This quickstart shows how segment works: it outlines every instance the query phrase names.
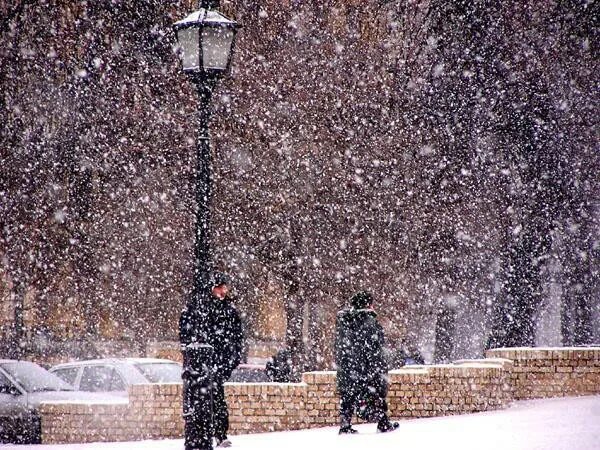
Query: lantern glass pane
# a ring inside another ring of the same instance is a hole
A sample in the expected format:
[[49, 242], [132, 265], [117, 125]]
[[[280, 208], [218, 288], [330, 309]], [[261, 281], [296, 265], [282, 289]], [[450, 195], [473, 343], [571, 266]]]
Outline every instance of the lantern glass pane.
[[234, 36], [234, 32], [231, 28], [219, 27], [205, 27], [202, 32], [202, 40], [203, 62], [204, 69], [210, 69], [225, 70], [227, 67], [232, 44]]
[[199, 69], [199, 32], [197, 28], [185, 28], [178, 31], [177, 36], [179, 44], [182, 50], [182, 61], [184, 69]]

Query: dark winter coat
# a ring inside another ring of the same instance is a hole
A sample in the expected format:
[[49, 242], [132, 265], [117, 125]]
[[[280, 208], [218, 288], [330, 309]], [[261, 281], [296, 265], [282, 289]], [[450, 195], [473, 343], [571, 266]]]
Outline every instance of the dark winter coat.
[[184, 346], [194, 342], [211, 344], [214, 350], [213, 359], [213, 377], [216, 382], [221, 383], [227, 380], [233, 371], [240, 363], [242, 352], [243, 334], [240, 316], [228, 299], [222, 300], [211, 295], [205, 297], [202, 301], [191, 303], [183, 310], [180, 319], [180, 343]]
[[291, 352], [288, 350], [281, 350], [267, 362], [265, 370], [270, 380], [276, 382], [282, 382], [286, 383], [291, 381]]
[[364, 391], [366, 387], [373, 387], [378, 390], [385, 382], [385, 376], [387, 372], [387, 365], [385, 361], [383, 352], [384, 342], [384, 336], [383, 329], [376, 318], [376, 313], [370, 309], [348, 309], [338, 313], [336, 324], [336, 331], [335, 354], [337, 369], [337, 385], [340, 393], [354, 393]]

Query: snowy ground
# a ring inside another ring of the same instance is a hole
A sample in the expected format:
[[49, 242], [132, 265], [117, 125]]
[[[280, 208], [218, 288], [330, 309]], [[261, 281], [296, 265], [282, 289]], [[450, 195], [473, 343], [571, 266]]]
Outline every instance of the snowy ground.
[[[243, 450], [322, 450], [400, 450], [404, 449], [485, 450], [600, 450], [600, 396], [554, 399], [517, 402], [511, 408], [501, 411], [449, 417], [408, 420], [402, 421], [399, 431], [388, 434], [376, 434], [374, 424], [359, 425], [360, 434], [352, 436], [337, 436], [337, 428], [330, 428], [236, 436], [232, 436], [234, 449]], [[183, 449], [183, 440], [164, 440], [160, 441], [58, 445], [12, 446], [2, 447], [2, 450], [178, 450]]]

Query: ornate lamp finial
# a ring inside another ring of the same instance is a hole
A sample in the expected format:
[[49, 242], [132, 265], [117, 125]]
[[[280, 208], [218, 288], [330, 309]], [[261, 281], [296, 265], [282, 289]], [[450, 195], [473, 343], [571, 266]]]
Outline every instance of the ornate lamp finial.
[[220, 7], [220, 0], [199, 0], [198, 3], [198, 8], [211, 9]]

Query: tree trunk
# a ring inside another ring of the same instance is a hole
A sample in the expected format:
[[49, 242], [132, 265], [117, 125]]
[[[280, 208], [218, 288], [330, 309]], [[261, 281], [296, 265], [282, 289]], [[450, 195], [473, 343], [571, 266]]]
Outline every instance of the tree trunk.
[[443, 305], [438, 312], [436, 321], [435, 340], [434, 361], [437, 363], [447, 363], [451, 361], [454, 348], [453, 338], [454, 340], [457, 314], [454, 308]]
[[564, 276], [562, 288], [563, 288], [564, 298], [561, 314], [561, 324], [562, 340], [564, 345], [585, 345], [593, 342], [592, 306], [595, 292], [597, 292], [597, 278], [594, 274], [594, 265], [596, 256], [591, 242], [593, 237], [587, 224], [581, 223], [576, 226], [572, 224], [567, 228], [576, 230], [576, 234], [566, 237], [563, 260]]
[[14, 307], [14, 318], [12, 338], [9, 344], [8, 352], [10, 359], [21, 359], [25, 353], [25, 332], [24, 315], [25, 297], [26, 289], [24, 284], [19, 282], [15, 284], [13, 301]]

